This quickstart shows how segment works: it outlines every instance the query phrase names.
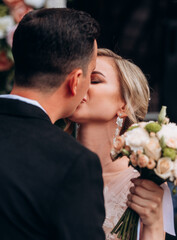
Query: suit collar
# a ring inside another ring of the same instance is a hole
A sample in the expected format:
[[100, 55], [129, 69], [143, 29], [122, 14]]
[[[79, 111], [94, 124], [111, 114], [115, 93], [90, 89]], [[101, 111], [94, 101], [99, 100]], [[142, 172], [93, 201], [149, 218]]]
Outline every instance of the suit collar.
[[0, 94], [0, 98], [14, 99], [19, 100], [23, 102], [25, 102], [39, 107], [44, 111], [46, 112], [44, 108], [40, 105], [38, 101], [24, 97], [18, 95], [10, 94], [2, 94], [1, 96]]
[[23, 117], [38, 118], [49, 121], [51, 122], [51, 121], [48, 115], [40, 108], [29, 103], [26, 103], [19, 100], [12, 99], [0, 98], [0, 115], [9, 115]]

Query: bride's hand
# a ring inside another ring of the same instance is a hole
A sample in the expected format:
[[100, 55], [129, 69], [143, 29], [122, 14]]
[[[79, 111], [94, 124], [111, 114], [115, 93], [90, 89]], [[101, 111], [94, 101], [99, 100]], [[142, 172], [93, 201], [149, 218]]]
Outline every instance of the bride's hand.
[[[134, 211], [138, 213], [143, 224], [143, 232], [144, 237], [141, 239], [148, 239], [148, 237], [151, 237], [151, 240], [155, 238], [157, 235], [159, 240], [164, 239], [163, 222], [163, 213], [162, 206], [163, 192], [164, 190], [159, 186], [153, 182], [149, 180], [147, 180], [136, 178], [138, 179], [133, 179], [131, 180], [134, 185], [134, 186], [130, 188], [130, 194], [128, 195], [128, 199], [127, 203], [128, 207], [132, 208]], [[147, 237], [144, 236], [146, 235]]]

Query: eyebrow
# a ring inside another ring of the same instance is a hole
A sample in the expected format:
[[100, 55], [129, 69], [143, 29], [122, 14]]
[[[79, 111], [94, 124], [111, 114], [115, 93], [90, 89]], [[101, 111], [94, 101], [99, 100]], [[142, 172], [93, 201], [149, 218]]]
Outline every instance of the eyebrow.
[[93, 71], [92, 74], [97, 74], [102, 75], [105, 79], [105, 75], [98, 71]]

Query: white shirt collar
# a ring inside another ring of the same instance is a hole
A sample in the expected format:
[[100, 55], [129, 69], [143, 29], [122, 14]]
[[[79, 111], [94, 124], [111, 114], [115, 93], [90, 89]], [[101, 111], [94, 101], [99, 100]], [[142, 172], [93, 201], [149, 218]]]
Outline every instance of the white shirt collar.
[[4, 98], [11, 99], [19, 100], [27, 103], [30, 104], [34, 105], [40, 108], [46, 113], [46, 112], [42, 106], [35, 100], [32, 100], [27, 98], [12, 94], [2, 94], [4, 95], [0, 95], [0, 98]]

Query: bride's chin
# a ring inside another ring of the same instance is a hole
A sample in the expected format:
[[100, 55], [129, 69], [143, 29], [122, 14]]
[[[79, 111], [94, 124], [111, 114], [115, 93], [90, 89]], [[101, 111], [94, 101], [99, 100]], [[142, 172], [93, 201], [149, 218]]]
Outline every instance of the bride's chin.
[[68, 117], [71, 121], [79, 123], [81, 121], [82, 123], [83, 119], [84, 121], [87, 114], [87, 110], [86, 112], [84, 109], [81, 109], [80, 104], [76, 109], [72, 114], [72, 115]]
[[79, 117], [78, 116], [75, 111], [71, 116], [68, 117], [69, 120], [73, 122], [79, 122], [77, 121], [81, 118]]
[[75, 114], [75, 113], [67, 119], [71, 120], [70, 121], [80, 124], [85, 123], [89, 120], [84, 117], [78, 114]]

